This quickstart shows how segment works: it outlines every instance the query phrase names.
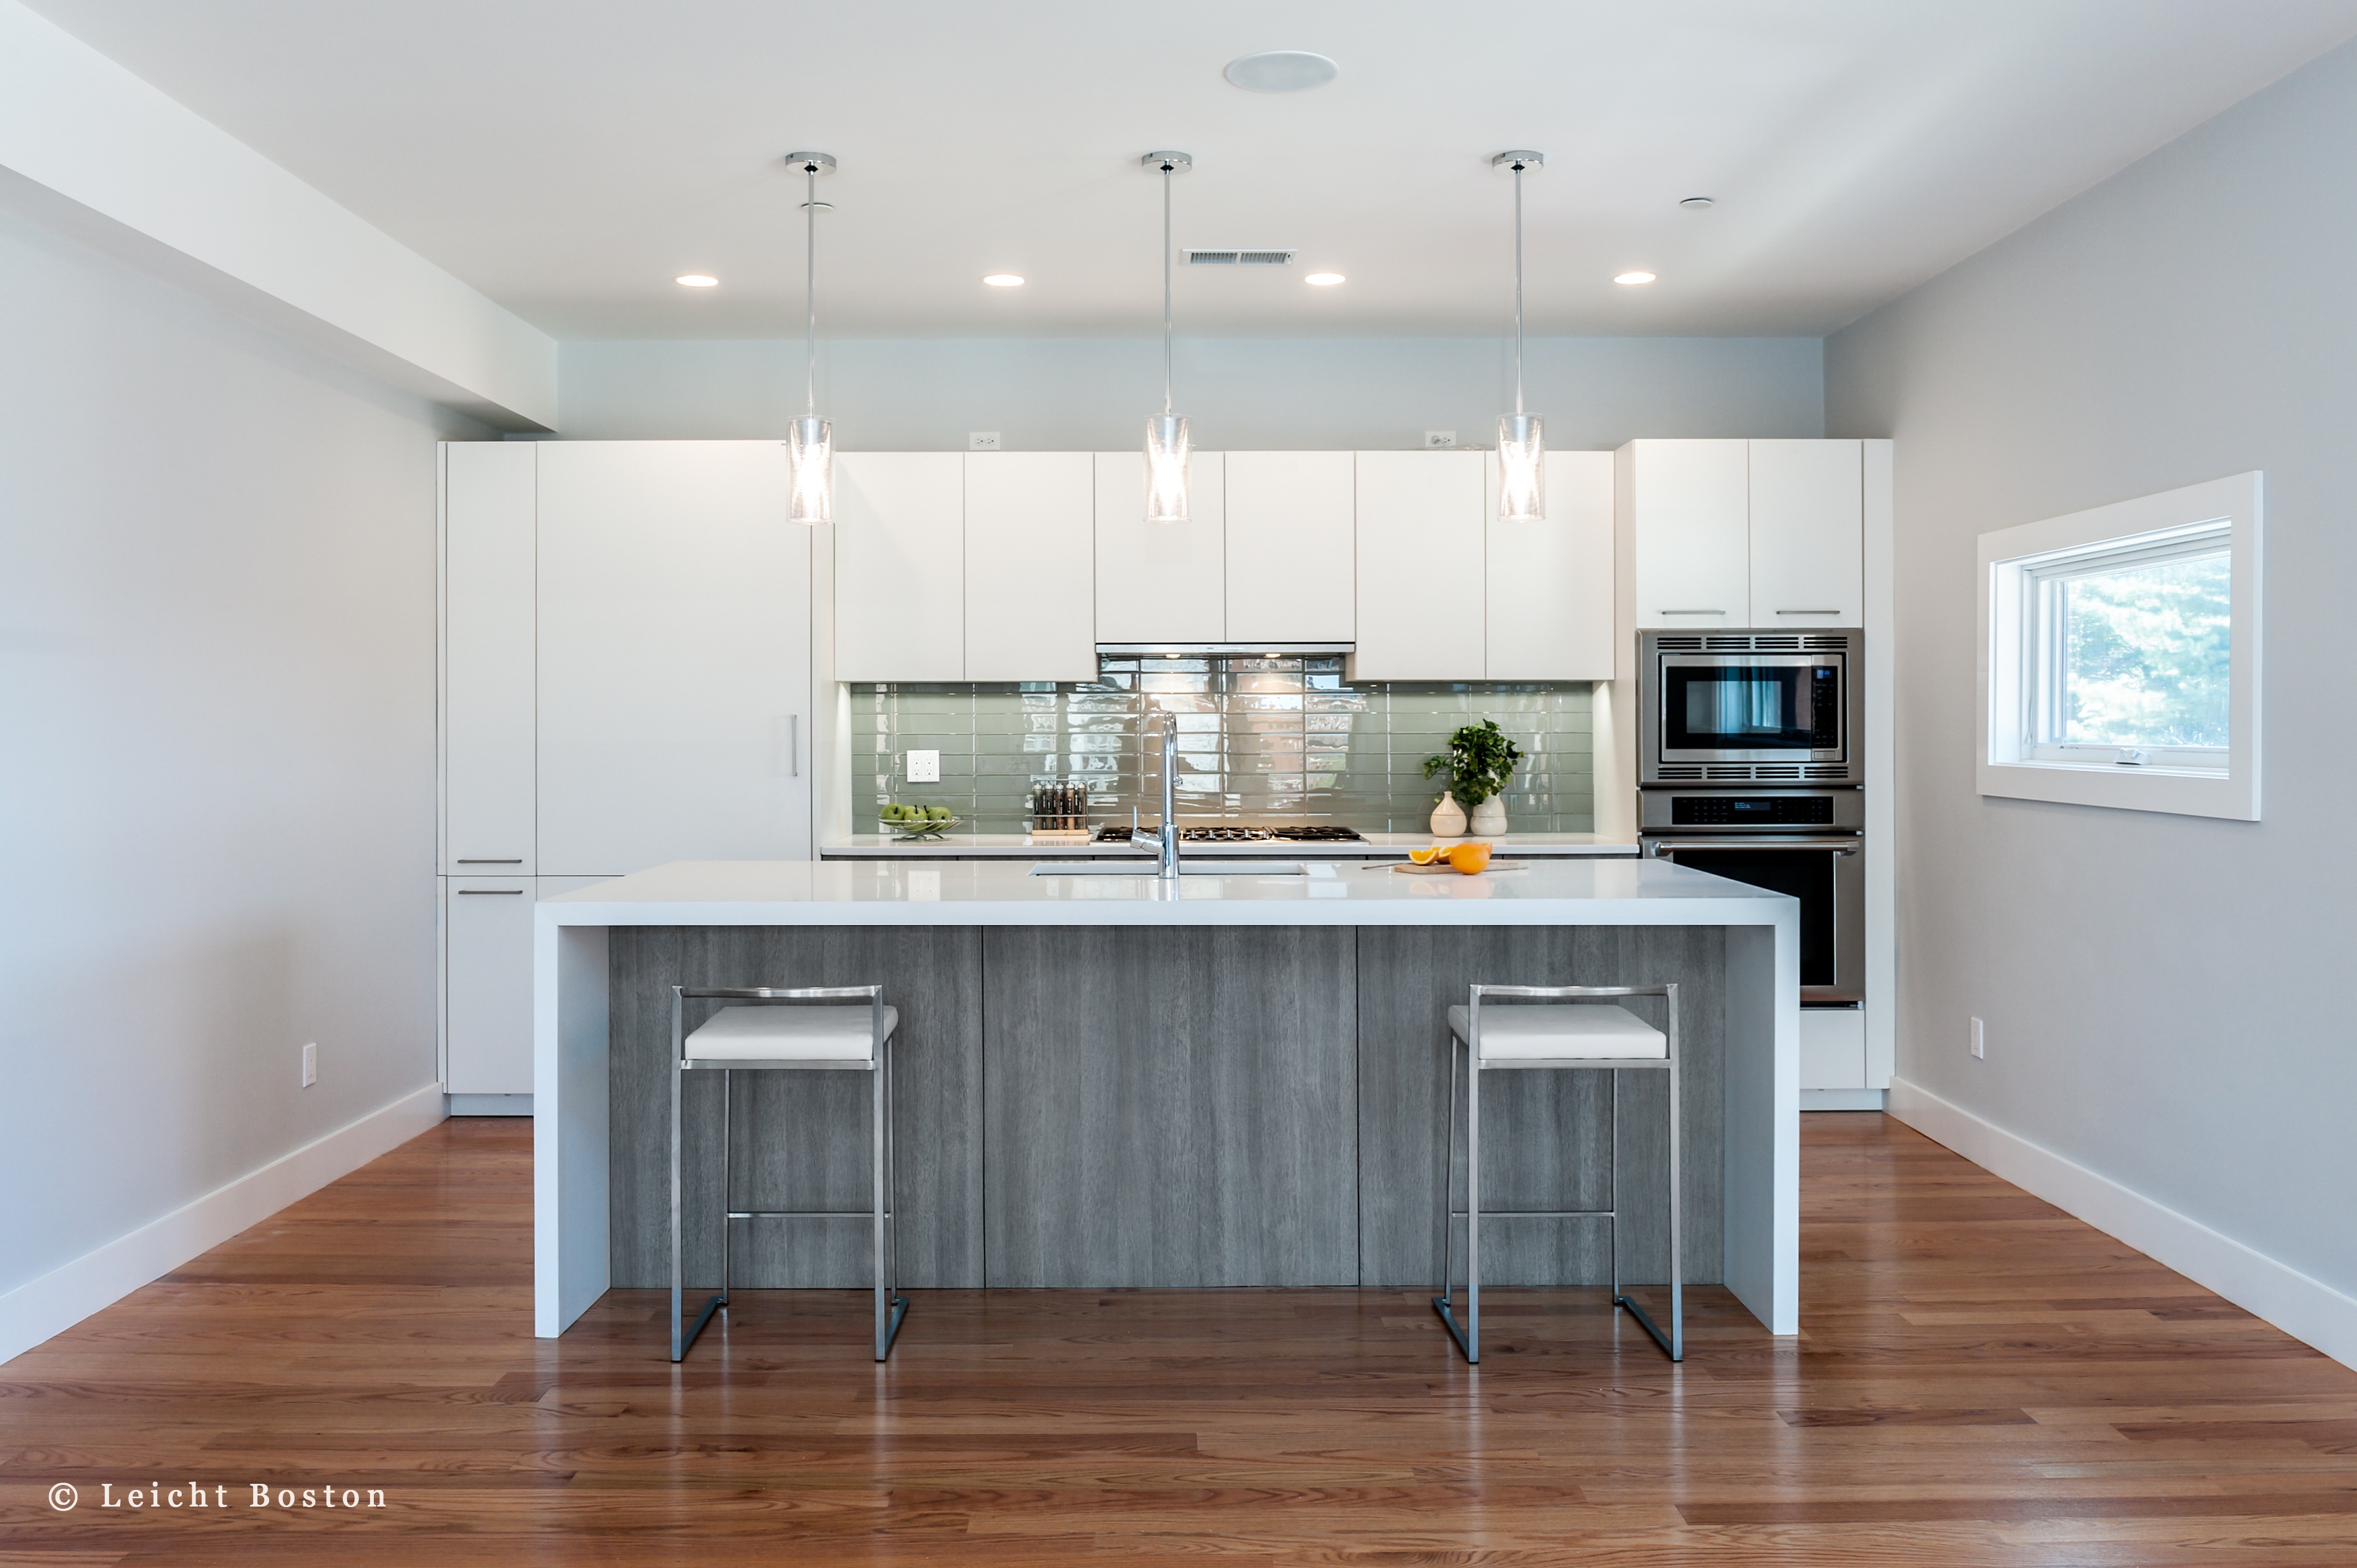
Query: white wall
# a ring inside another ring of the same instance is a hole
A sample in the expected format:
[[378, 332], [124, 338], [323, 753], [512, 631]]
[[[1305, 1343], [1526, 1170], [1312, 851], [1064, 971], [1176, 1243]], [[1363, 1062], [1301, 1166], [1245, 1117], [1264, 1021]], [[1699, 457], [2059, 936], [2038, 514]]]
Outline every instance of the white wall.
[[[1009, 450], [1123, 450], [1142, 441], [1145, 417], [1161, 407], [1159, 338], [846, 339], [821, 342], [817, 394], [843, 450], [964, 449], [969, 430], [998, 430]], [[1201, 449], [1393, 448], [1420, 446], [1426, 429], [1455, 429], [1464, 445], [1494, 445], [1498, 415], [1512, 407], [1510, 338], [1181, 338], [1175, 349], [1175, 401]], [[1813, 437], [1823, 435], [1821, 342], [1813, 338], [1531, 338], [1526, 347], [1526, 405], [1546, 416], [1549, 446], [1561, 450], [1610, 448], [1635, 435]], [[803, 406], [803, 346], [800, 341], [568, 342], [560, 348], [559, 435], [572, 438], [745, 438], [780, 435]]]
[[[412, 397], [373, 387], [340, 366], [46, 231], [0, 216], [0, 1293], [37, 1279], [435, 1081], [435, 439], [489, 432]], [[298, 1048], [319, 1044], [320, 1082], [298, 1088]]]
[[[1828, 341], [1828, 425], [1832, 435], [1896, 436], [1902, 1078], [1945, 1102], [2327, 1286], [2305, 1333], [2346, 1360], [2357, 1357], [2357, 1015], [2347, 978], [2357, 926], [2347, 875], [2357, 853], [2357, 704], [2348, 607], [2357, 578], [2357, 48], [2340, 48]], [[2266, 483], [2265, 820], [2259, 824], [1982, 798], [1974, 789], [1976, 534], [2255, 467]], [[1967, 1017], [1986, 1019], [1987, 1059], [1968, 1057]]]

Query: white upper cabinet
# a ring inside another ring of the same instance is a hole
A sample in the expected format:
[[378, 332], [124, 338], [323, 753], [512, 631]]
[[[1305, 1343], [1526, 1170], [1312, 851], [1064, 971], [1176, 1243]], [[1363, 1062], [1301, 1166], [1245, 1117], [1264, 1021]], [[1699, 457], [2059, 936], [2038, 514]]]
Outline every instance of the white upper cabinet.
[[1195, 452], [1189, 462], [1189, 521], [1182, 524], [1146, 522], [1144, 453], [1136, 450], [1094, 454], [1095, 640], [1113, 644], [1225, 641], [1228, 613], [1225, 603], [1224, 496], [1228, 464], [1224, 454]]
[[1478, 451], [1355, 453], [1355, 645], [1350, 676], [1360, 681], [1484, 680], [1486, 668], [1484, 453]]
[[1096, 680], [1094, 592], [1094, 467], [1092, 453], [968, 453], [964, 458], [965, 513], [965, 679], [974, 682], [1077, 682]]
[[957, 682], [965, 679], [964, 455], [929, 453], [841, 453], [834, 457], [834, 678], [848, 682]]
[[810, 529], [788, 522], [786, 451], [779, 442], [544, 442], [539, 444], [539, 871], [551, 875], [613, 875], [678, 859], [809, 859], [811, 850]]
[[1863, 621], [1862, 444], [1856, 440], [1780, 439], [1749, 441], [1750, 623], [1757, 628], [1793, 629], [1813, 627], [1858, 627]]
[[1485, 456], [1485, 511], [1487, 542], [1486, 678], [1491, 681], [1601, 681], [1615, 678], [1614, 457], [1609, 451], [1550, 452], [1546, 459], [1545, 517], [1535, 522], [1503, 522], [1496, 517], [1497, 465], [1494, 452]]
[[1632, 548], [1636, 627], [1706, 630], [1749, 626], [1750, 577], [1749, 443], [1743, 440], [1642, 439], [1631, 442], [1615, 453], [1620, 504], [1626, 512]]
[[1226, 642], [1350, 642], [1358, 624], [1354, 597], [1356, 462], [1348, 451], [1232, 452], [1226, 455]]
[[534, 843], [534, 575], [537, 443], [474, 442], [446, 445], [443, 544], [442, 750], [444, 800], [441, 868], [444, 873], [532, 873]]

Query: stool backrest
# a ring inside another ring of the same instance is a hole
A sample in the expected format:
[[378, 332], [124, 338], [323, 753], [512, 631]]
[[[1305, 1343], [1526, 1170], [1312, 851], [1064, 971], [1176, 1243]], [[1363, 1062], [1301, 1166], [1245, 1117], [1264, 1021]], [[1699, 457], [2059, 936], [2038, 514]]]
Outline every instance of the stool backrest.
[[823, 1005], [865, 1002], [869, 1005], [874, 1049], [880, 1053], [884, 1037], [882, 990], [881, 984], [863, 986], [785, 988], [746, 988], [673, 986], [672, 1042], [674, 1058], [682, 1055], [684, 1048], [684, 1002], [692, 1000], [711, 1000], [737, 1004]]

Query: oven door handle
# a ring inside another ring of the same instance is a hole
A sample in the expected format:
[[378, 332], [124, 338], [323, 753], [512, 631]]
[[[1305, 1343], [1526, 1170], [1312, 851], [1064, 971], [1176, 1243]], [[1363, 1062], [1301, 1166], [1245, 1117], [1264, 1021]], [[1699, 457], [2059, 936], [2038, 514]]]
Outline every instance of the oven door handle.
[[1858, 853], [1861, 846], [1856, 839], [1777, 840], [1680, 840], [1669, 841], [1648, 839], [1643, 841], [1652, 856], [1658, 857], [1664, 853], [1706, 850], [1790, 850], [1847, 854]]

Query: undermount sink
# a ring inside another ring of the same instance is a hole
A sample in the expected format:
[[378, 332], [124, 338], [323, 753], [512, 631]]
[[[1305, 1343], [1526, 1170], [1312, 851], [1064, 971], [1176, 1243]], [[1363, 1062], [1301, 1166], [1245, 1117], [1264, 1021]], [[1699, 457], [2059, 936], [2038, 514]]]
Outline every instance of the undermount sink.
[[[1156, 861], [1143, 856], [1138, 863], [1098, 860], [1078, 860], [1036, 863], [1030, 870], [1030, 875], [1078, 875], [1153, 877], [1157, 874]], [[1181, 858], [1180, 870], [1183, 876], [1219, 875], [1265, 876], [1268, 875], [1306, 876], [1308, 868], [1299, 862], [1264, 862], [1249, 860], [1203, 861]]]

